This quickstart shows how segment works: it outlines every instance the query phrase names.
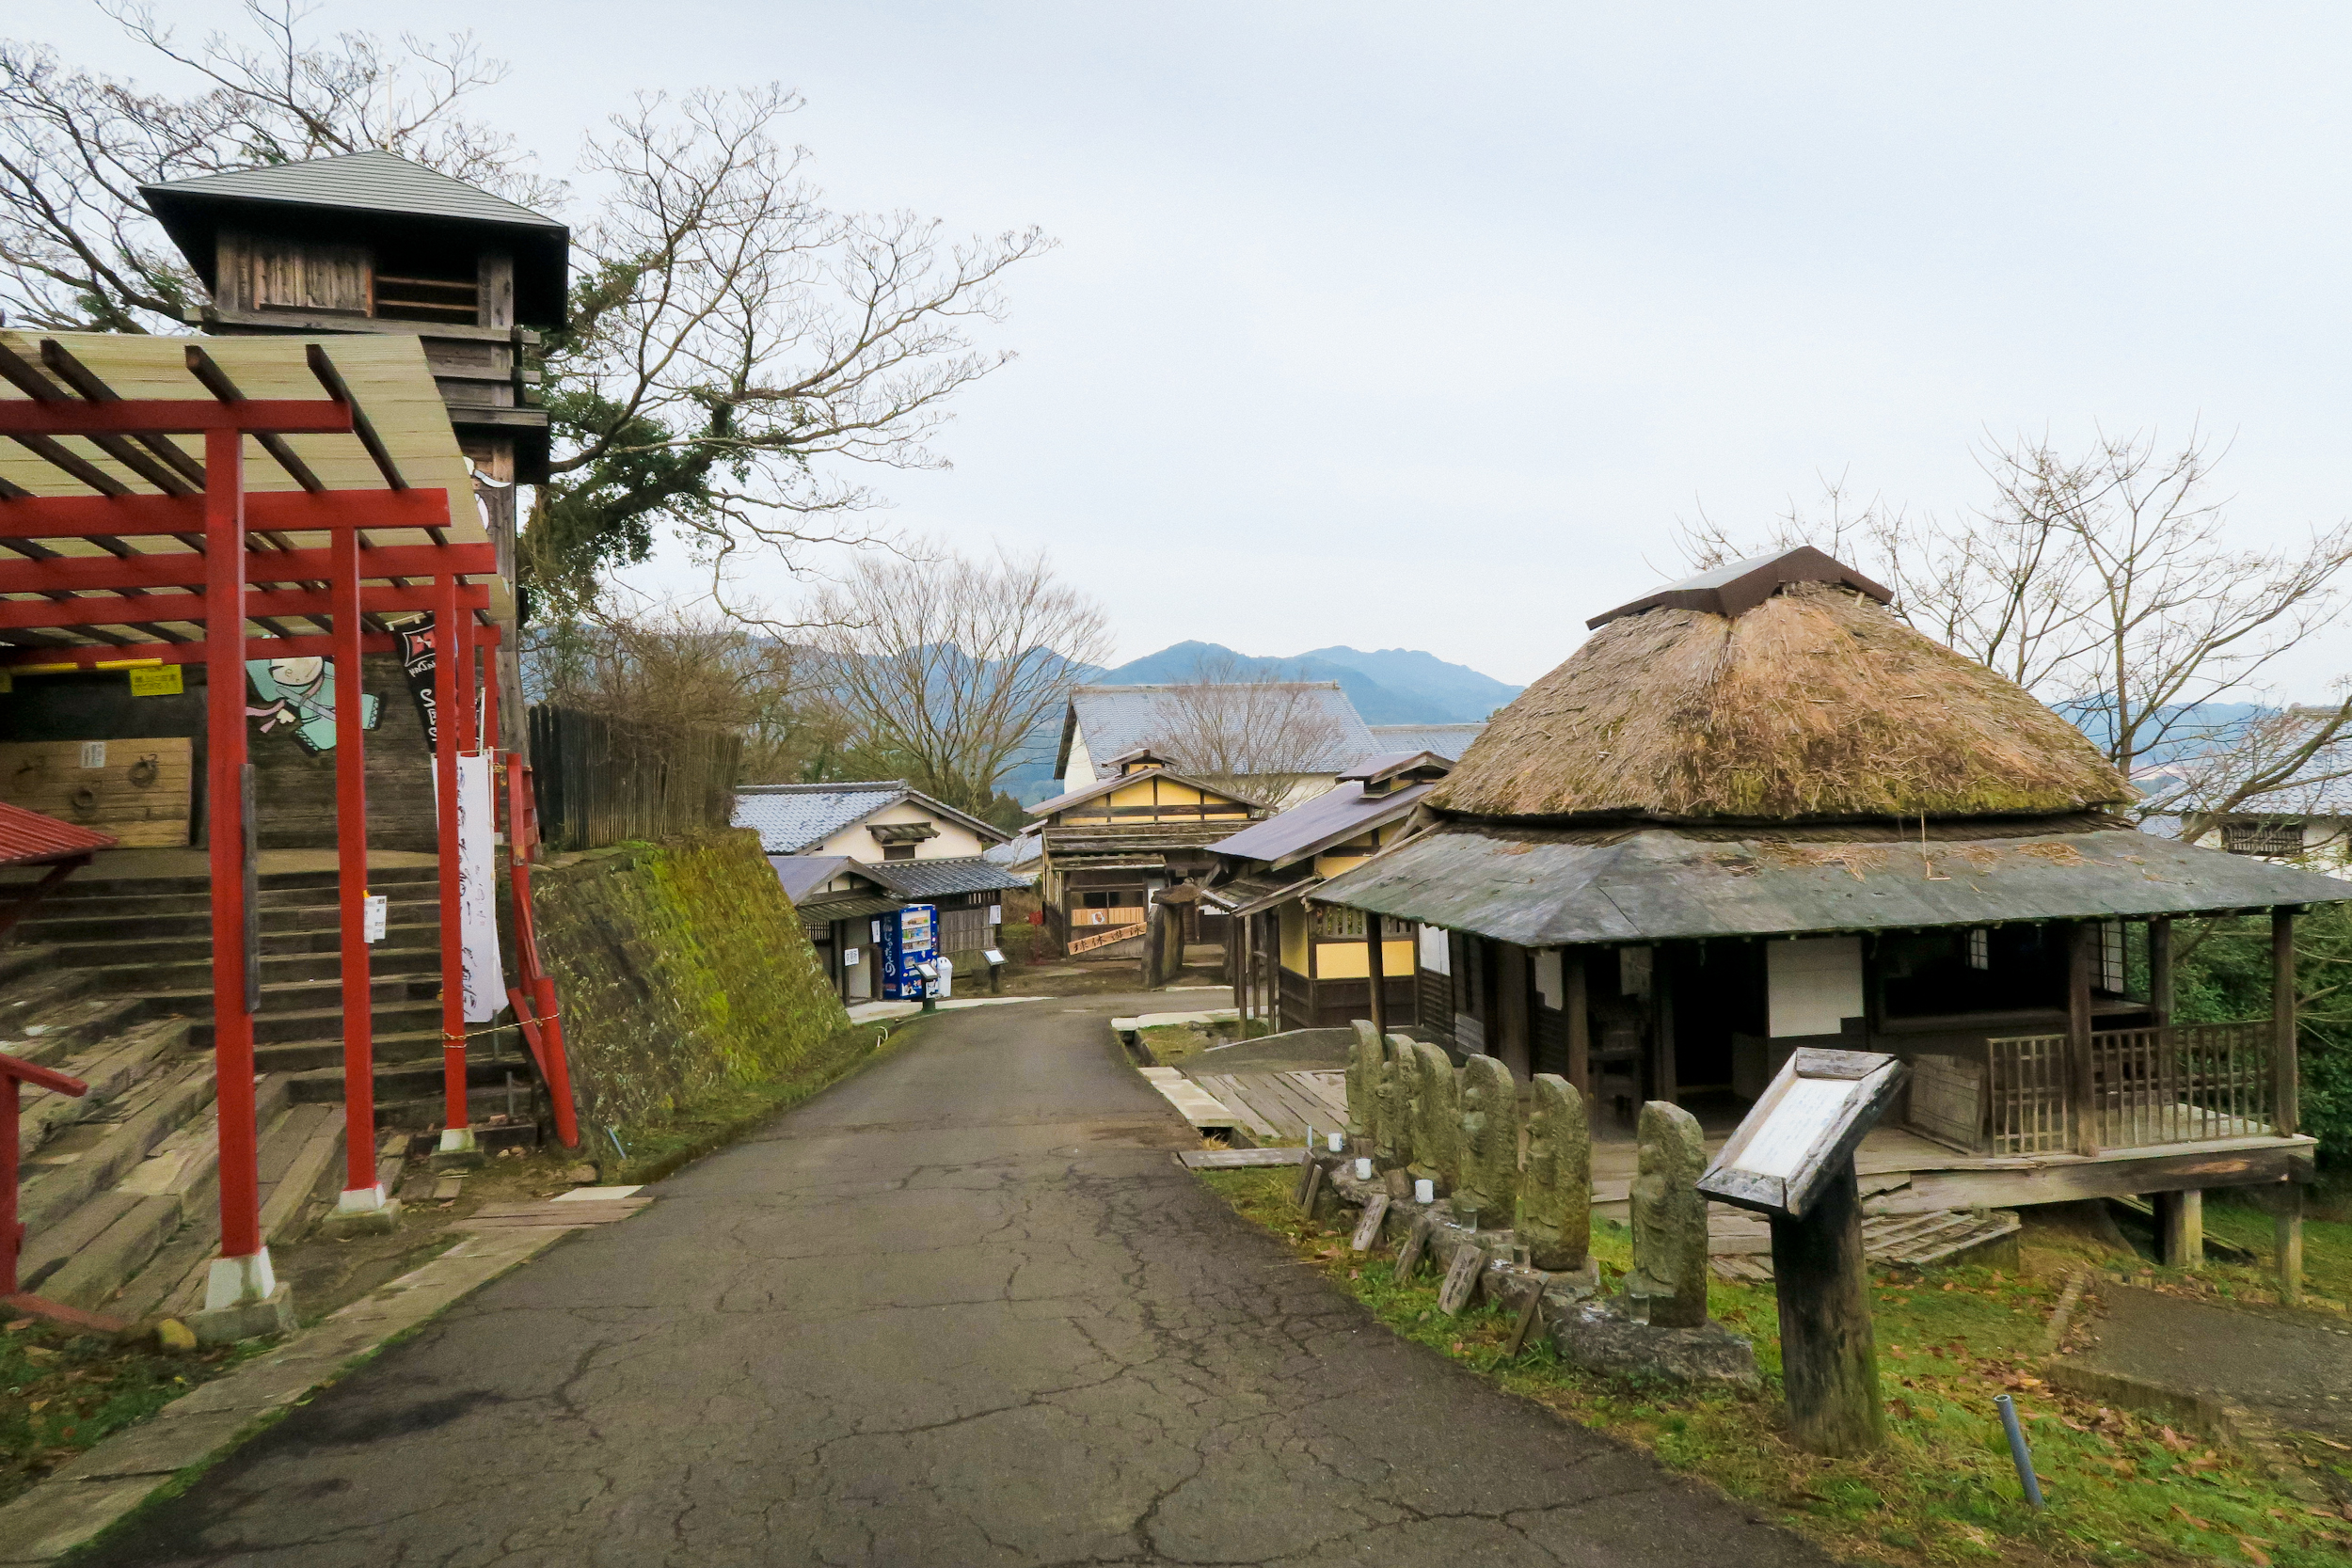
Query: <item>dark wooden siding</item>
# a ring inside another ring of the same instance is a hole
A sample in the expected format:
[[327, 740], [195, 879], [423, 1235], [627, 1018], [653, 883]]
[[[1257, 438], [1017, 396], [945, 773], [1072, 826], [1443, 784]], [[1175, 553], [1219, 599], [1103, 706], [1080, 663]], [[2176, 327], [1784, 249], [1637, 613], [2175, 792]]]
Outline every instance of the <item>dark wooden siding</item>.
[[1441, 1037], [1452, 1037], [1454, 1012], [1452, 977], [1427, 969], [1417, 969], [1414, 979], [1418, 997], [1417, 1022], [1438, 1031]]
[[1569, 1072], [1567, 1017], [1565, 1012], [1537, 1004], [1532, 1010], [1534, 1032], [1534, 1071], [1567, 1077]]

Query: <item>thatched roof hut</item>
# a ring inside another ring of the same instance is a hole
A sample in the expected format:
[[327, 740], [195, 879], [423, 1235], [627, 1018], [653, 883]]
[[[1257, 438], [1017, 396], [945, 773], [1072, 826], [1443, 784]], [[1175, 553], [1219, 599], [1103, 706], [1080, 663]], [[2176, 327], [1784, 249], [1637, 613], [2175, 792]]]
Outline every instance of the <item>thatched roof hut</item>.
[[[1885, 593], [1819, 552], [1818, 564], [1773, 556], [1710, 574], [1741, 608], [1731, 614], [1690, 605], [1698, 591], [1682, 584], [1608, 615], [1582, 647], [1497, 715], [1432, 799], [1434, 808], [1457, 816], [1568, 822], [1606, 818], [1692, 823], [1793, 823], [2070, 814], [2113, 807], [2135, 799], [2130, 785], [2079, 731], [2012, 682], [1912, 628], [1884, 603]], [[1773, 583], [1768, 597], [1735, 592], [1759, 576]]]

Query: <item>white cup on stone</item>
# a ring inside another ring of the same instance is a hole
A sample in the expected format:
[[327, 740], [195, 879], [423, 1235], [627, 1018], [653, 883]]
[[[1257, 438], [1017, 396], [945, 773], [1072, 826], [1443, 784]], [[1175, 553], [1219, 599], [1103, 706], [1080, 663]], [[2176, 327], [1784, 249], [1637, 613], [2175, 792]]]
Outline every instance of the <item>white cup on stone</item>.
[[1423, 1204], [1429, 1204], [1435, 1202], [1434, 1179], [1416, 1179], [1414, 1185], [1414, 1196], [1417, 1202]]
[[1373, 1174], [1373, 1163], [1371, 1159], [1359, 1157], [1355, 1162], [1355, 1174], [1359, 1180], [1369, 1180]]
[[1343, 1151], [1343, 1133], [1337, 1132], [1327, 1133], [1327, 1151], [1336, 1153]]

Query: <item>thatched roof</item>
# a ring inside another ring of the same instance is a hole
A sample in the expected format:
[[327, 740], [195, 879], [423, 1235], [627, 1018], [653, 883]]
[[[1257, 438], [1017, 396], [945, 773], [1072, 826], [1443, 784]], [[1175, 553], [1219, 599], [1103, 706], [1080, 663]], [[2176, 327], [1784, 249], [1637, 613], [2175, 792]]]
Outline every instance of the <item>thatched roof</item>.
[[1428, 801], [1443, 813], [1506, 818], [1627, 817], [1661, 821], [1807, 821], [2055, 814], [2116, 805], [2135, 799], [2131, 787], [2082, 734], [2012, 682], [1922, 635], [1873, 599], [1825, 581], [1793, 583], [1734, 616], [1664, 606], [1607, 622], [1571, 657], [1499, 713]]

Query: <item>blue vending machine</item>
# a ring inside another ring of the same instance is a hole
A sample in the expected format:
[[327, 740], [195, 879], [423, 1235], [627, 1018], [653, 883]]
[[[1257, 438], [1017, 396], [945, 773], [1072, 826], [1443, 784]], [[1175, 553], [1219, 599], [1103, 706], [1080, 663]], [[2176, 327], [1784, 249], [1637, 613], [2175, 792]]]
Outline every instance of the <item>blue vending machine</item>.
[[910, 905], [875, 921], [876, 943], [881, 964], [882, 998], [893, 1000], [923, 1000], [925, 983], [916, 966], [937, 961], [937, 913], [934, 906]]

